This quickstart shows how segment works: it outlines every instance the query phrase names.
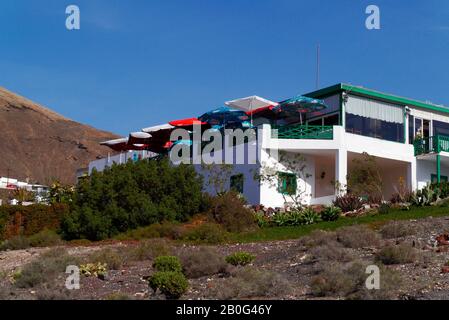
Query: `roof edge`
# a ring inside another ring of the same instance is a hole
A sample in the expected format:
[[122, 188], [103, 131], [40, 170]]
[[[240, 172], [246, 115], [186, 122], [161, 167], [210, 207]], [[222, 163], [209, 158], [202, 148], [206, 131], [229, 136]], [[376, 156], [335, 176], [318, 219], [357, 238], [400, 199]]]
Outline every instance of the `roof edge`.
[[449, 108], [442, 105], [438, 105], [424, 102], [412, 99], [389, 94], [359, 86], [352, 85], [344, 83], [338, 83], [338, 84], [331, 86], [318, 90], [305, 94], [305, 96], [309, 96], [313, 98], [319, 98], [321, 97], [339, 93], [344, 92], [350, 93], [388, 102], [402, 105], [413, 106], [435, 111], [446, 113], [449, 113]]

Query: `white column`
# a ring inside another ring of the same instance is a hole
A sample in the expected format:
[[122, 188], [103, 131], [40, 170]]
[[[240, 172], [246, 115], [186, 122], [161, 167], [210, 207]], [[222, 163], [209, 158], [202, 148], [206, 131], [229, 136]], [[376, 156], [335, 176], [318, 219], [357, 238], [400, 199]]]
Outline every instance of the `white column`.
[[417, 162], [415, 157], [409, 164], [407, 170], [407, 186], [413, 191], [415, 191], [417, 188]]
[[342, 188], [345, 188], [347, 184], [347, 150], [345, 149], [337, 149], [335, 157], [335, 168], [336, 180]]

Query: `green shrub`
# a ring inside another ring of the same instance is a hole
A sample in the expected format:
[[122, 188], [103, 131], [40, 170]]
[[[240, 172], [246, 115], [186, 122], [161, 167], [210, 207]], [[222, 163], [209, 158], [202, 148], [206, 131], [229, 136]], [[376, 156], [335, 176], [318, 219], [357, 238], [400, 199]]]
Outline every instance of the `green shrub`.
[[412, 263], [418, 260], [420, 256], [419, 255], [417, 250], [411, 246], [406, 244], [402, 244], [400, 245], [393, 245], [387, 246], [381, 249], [376, 255], [376, 259], [380, 261], [385, 265], [398, 264], [403, 264]]
[[334, 221], [338, 220], [340, 216], [342, 211], [339, 207], [331, 205], [332, 206], [326, 206], [321, 212], [321, 219], [324, 221]]
[[130, 161], [124, 165], [114, 165], [100, 173], [93, 171], [90, 177], [81, 181], [77, 186], [74, 197], [72, 213], [64, 216], [61, 224], [62, 234], [65, 239], [85, 238], [91, 240], [100, 240], [112, 237], [132, 229], [164, 221], [185, 221], [194, 214], [198, 213], [203, 204], [202, 179], [196, 172], [192, 165], [184, 165], [174, 166], [170, 164], [168, 158], [156, 160], [143, 160], [135, 162]]
[[115, 239], [122, 240], [139, 240], [143, 239], [164, 238], [177, 239], [181, 237], [182, 232], [182, 228], [179, 223], [173, 222], [164, 221], [160, 223], [155, 223], [148, 226], [142, 227], [135, 229], [129, 230], [114, 237]]
[[193, 229], [187, 232], [183, 237], [183, 239], [202, 243], [213, 244], [218, 244], [224, 242], [227, 238], [227, 234], [220, 225], [213, 223], [204, 223]]
[[154, 260], [153, 267], [155, 270], [163, 272], [170, 272], [168, 271], [177, 272], [182, 272], [182, 266], [180, 261], [178, 257], [174, 256], [159, 256]]
[[168, 271], [158, 271], [152, 275], [149, 279], [149, 285], [151, 289], [155, 292], [159, 289], [166, 297], [168, 299], [179, 299], [187, 290], [189, 285], [188, 281], [184, 275], [180, 272]]
[[388, 214], [390, 210], [390, 205], [387, 203], [381, 203], [378, 209], [378, 213], [381, 214]]
[[270, 224], [270, 219], [262, 212], [256, 212], [254, 215], [254, 217], [258, 226], [261, 228], [264, 228], [269, 226]]
[[295, 210], [290, 212], [284, 213], [278, 213], [273, 216], [272, 221], [274, 225], [279, 226], [295, 226], [312, 224], [316, 223], [320, 221], [320, 215], [314, 211], [312, 207], [310, 207], [300, 210]]
[[216, 249], [208, 247], [201, 247], [197, 250], [190, 250], [181, 255], [181, 259], [184, 273], [187, 277], [192, 278], [198, 278], [204, 276], [216, 274], [221, 273], [225, 273], [227, 266], [225, 260], [222, 255], [219, 254]]
[[317, 213], [316, 213], [314, 209], [310, 207], [306, 207], [308, 208], [303, 209], [300, 214], [301, 214], [301, 224], [304, 225], [308, 225], [316, 223], [320, 221], [320, 215]]
[[55, 231], [46, 229], [42, 231], [29, 237], [30, 245], [33, 247], [41, 247], [54, 246], [59, 245], [63, 243], [59, 235], [55, 232]]
[[243, 266], [248, 264], [252, 262], [255, 258], [255, 256], [249, 253], [245, 252], [236, 252], [226, 257], [226, 262], [236, 266], [241, 265], [239, 266]]
[[244, 199], [235, 191], [231, 191], [215, 197], [211, 199], [211, 205], [210, 214], [215, 221], [224, 227], [225, 230], [231, 232], [242, 232], [255, 229], [257, 226], [252, 210], [246, 207]]

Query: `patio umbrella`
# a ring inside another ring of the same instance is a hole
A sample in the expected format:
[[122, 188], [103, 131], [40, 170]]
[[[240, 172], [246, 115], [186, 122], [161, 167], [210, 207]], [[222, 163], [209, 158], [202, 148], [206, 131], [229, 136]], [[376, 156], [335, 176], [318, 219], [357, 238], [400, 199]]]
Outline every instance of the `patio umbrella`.
[[251, 126], [252, 124], [252, 119], [253, 113], [266, 108], [279, 105], [278, 103], [269, 100], [258, 96], [250, 96], [225, 102], [226, 105], [230, 107], [245, 111], [245, 112], [251, 116]]
[[128, 143], [129, 144], [148, 144], [152, 136], [151, 134], [144, 132], [133, 132], [129, 134]]
[[203, 131], [210, 128], [210, 125], [206, 122], [201, 121], [197, 118], [188, 118], [186, 119], [185, 119], [170, 121], [169, 124], [177, 128], [182, 128], [191, 131], [193, 131], [193, 127], [196, 125], [201, 125], [201, 127], [202, 131]]
[[123, 151], [127, 150], [128, 146], [128, 138], [120, 138], [118, 139], [110, 140], [102, 142], [100, 142], [100, 145], [103, 145], [108, 147], [115, 151]]
[[282, 113], [285, 117], [298, 115], [299, 114], [301, 123], [302, 125], [302, 114], [304, 113], [320, 111], [328, 107], [326, 105], [322, 100], [307, 97], [303, 96], [297, 96], [279, 103], [279, 105], [273, 108], [274, 112], [279, 114]]
[[252, 127], [248, 120], [249, 118], [247, 114], [244, 111], [230, 108], [228, 107], [220, 107], [204, 114], [197, 118], [201, 121], [206, 122], [214, 129], [232, 128], [247, 128]]

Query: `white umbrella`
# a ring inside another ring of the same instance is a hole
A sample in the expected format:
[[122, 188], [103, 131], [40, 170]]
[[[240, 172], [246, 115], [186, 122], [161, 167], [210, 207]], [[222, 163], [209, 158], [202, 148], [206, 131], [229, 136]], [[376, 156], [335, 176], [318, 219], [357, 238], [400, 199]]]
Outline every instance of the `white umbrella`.
[[161, 130], [166, 130], [175, 128], [175, 127], [167, 123], [168, 124], [164, 124], [155, 126], [142, 129], [143, 132], [150, 133], [155, 132]]
[[274, 102], [264, 98], [257, 96], [251, 96], [243, 98], [237, 99], [230, 101], [225, 102], [226, 105], [230, 107], [245, 111], [246, 112], [250, 112], [251, 114], [251, 125], [252, 123], [252, 112], [255, 110], [266, 107], [271, 106], [276, 106], [279, 104], [276, 102]]

